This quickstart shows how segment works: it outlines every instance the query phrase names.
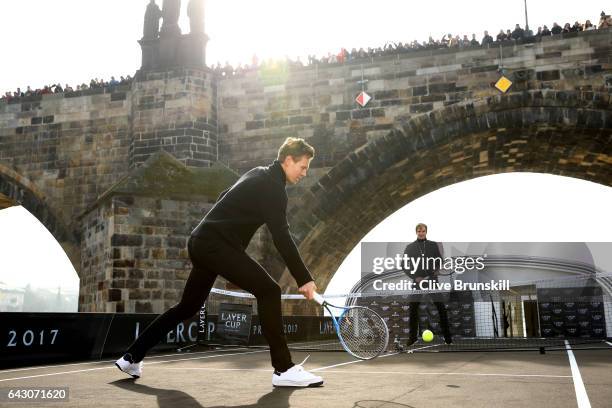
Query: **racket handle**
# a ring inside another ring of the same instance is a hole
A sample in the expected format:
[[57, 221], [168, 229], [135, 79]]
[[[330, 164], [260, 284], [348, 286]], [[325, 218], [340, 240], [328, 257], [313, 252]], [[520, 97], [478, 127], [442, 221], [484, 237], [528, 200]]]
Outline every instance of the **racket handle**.
[[315, 292], [314, 291], [314, 295], [313, 299], [318, 303], [321, 305], [323, 305], [324, 301], [323, 297], [319, 294]]

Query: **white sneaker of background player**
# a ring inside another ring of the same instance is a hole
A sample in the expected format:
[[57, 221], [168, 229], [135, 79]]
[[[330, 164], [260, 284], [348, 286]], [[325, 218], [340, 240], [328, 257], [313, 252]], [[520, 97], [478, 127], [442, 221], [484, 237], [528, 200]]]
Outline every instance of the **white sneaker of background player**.
[[143, 361], [141, 361], [138, 363], [132, 363], [131, 355], [126, 354], [114, 363], [120, 370], [130, 375], [134, 378], [140, 378], [142, 373]]
[[298, 365], [295, 365], [286, 371], [282, 373], [275, 372], [272, 377], [272, 384], [276, 387], [282, 386], [289, 387], [316, 387], [323, 384], [323, 379], [303, 369], [303, 365], [309, 357], [308, 355], [305, 360]]

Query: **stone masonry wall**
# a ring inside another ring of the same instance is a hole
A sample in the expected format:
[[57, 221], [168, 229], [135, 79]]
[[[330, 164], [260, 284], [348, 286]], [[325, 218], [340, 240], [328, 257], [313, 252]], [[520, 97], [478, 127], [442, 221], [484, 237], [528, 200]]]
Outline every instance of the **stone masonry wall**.
[[31, 181], [48, 197], [48, 202], [67, 225], [77, 228], [72, 221], [89, 204], [127, 172], [128, 136], [130, 106], [125, 89], [117, 89], [111, 93], [106, 93], [102, 90], [92, 90], [86, 95], [77, 93], [67, 98], [63, 94], [32, 97], [20, 103], [5, 105], [0, 104], [0, 161]]
[[106, 308], [100, 306], [109, 299], [108, 293], [107, 272], [112, 256], [108, 243], [114, 229], [114, 219], [112, 203], [106, 203], [92, 211], [81, 220], [82, 229], [81, 250], [81, 265], [79, 287], [79, 312], [86, 312], [97, 311], [104, 312]]
[[83, 273], [85, 278], [81, 279], [80, 304], [88, 307], [80, 307], [79, 312], [117, 312], [160, 313], [178, 302], [191, 268], [187, 250], [187, 242], [190, 232], [212, 205], [208, 202], [198, 201], [184, 201], [136, 196], [114, 196], [83, 219]]
[[[610, 43], [612, 31], [608, 29], [548, 37], [538, 43], [519, 45], [505, 44], [501, 52], [499, 47], [458, 49], [426, 50], [375, 58], [370, 61], [287, 70], [270, 68], [248, 73], [241, 77], [221, 79], [219, 84], [220, 159], [241, 173], [252, 167], [273, 160], [280, 144], [288, 136], [304, 137], [312, 143], [319, 152], [311, 167], [329, 169], [351, 152], [368, 142], [389, 133], [392, 128], [419, 115], [464, 101], [500, 94], [492, 85], [500, 76], [498, 69], [501, 64], [507, 71], [506, 75], [514, 82], [510, 92], [541, 89], [576, 90], [608, 90], [612, 85], [612, 49]], [[360, 108], [354, 100], [361, 89], [362, 74], [367, 83], [366, 90], [374, 99], [364, 108]]]
[[176, 70], [165, 72], [152, 72], [140, 75], [132, 90], [131, 99], [133, 108], [132, 112], [131, 133], [133, 137], [130, 147], [130, 168], [137, 167], [154, 153], [162, 149], [170, 153], [187, 166], [198, 167], [208, 167], [217, 160], [217, 114], [216, 110], [217, 86], [212, 73], [202, 70]]

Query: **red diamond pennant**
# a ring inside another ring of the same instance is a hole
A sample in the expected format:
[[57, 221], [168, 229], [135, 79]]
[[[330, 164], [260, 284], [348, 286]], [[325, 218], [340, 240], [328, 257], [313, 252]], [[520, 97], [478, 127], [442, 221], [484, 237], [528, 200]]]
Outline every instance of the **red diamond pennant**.
[[370, 95], [363, 91], [361, 92], [360, 92], [356, 99], [356, 101], [361, 107], [365, 107], [370, 100], [372, 99]]

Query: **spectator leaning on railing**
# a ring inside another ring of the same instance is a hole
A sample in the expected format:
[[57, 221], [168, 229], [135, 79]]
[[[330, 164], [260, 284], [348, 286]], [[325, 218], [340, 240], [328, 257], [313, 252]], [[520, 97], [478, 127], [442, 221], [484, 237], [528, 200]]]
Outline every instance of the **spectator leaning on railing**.
[[486, 29], [484, 32], [483, 40], [482, 38], [481, 45], [484, 46], [485, 46], [493, 42], [494, 41], [492, 35], [491, 37]]
[[604, 11], [602, 11], [600, 15], [600, 20], [599, 22], [598, 29], [603, 29], [607, 28], [612, 27], [612, 19], [610, 15], [606, 15]]
[[523, 39], [525, 35], [525, 31], [521, 28], [519, 24], [516, 24], [514, 31], [511, 34], [511, 38], [518, 41], [519, 40]]
[[[18, 87], [17, 90], [11, 94], [11, 92], [5, 92], [5, 95], [0, 98], [1, 100], [10, 102], [24, 97], [35, 96], [39, 96], [49, 94], [69, 93], [74, 92], [73, 88], [67, 84], [63, 87], [59, 84], [46, 85], [41, 88], [34, 90], [29, 85], [24, 93]], [[121, 80], [117, 81], [114, 77], [111, 77], [111, 81], [108, 83], [102, 80], [95, 78], [90, 81], [90, 86], [84, 83], [76, 86], [76, 91], [98, 88], [109, 88], [109, 90], [113, 91], [115, 86], [127, 84], [132, 81], [132, 77], [128, 75], [127, 77], [120, 76]]]

